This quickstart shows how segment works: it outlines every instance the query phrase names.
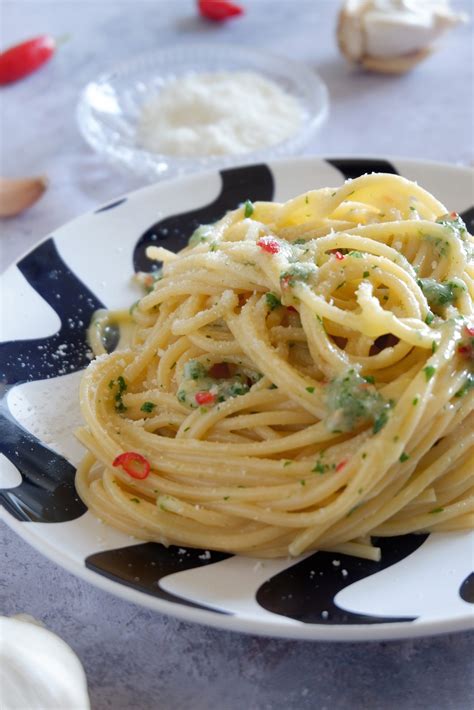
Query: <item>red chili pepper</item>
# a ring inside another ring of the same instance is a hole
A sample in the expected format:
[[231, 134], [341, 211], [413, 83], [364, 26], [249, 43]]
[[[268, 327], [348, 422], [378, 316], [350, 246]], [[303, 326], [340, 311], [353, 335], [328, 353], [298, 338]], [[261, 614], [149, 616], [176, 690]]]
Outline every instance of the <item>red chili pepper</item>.
[[150, 474], [150, 464], [146, 458], [137, 452], [125, 452], [115, 458], [113, 462], [113, 467], [121, 467], [132, 477], [138, 479], [144, 479]]
[[450, 213], [450, 217], [453, 219], [456, 219], [458, 217], [458, 213], [454, 211]]
[[474, 337], [474, 327], [470, 327], [466, 326], [466, 331], [468, 335]]
[[38, 69], [52, 57], [55, 51], [57, 44], [53, 37], [46, 35], [42, 35], [26, 41], [12, 47], [4, 52], [0, 53], [0, 85], [5, 85], [20, 80]]
[[214, 379], [223, 379], [231, 377], [231, 370], [230, 372], [229, 364], [225, 362], [215, 363], [209, 370], [209, 375]]
[[230, 18], [243, 14], [243, 8], [227, 0], [198, 0], [198, 8], [201, 16], [214, 21], [224, 21]]
[[459, 354], [468, 354], [471, 352], [471, 348], [470, 347], [465, 345], [460, 345], [457, 350]]
[[348, 460], [344, 460], [340, 462], [339, 463], [336, 467], [336, 472], [340, 471], [341, 469], [345, 467], [345, 466], [348, 462]]
[[215, 400], [215, 395], [208, 391], [204, 391], [196, 393], [195, 398], [196, 402], [200, 405], [212, 404]]
[[340, 252], [339, 251], [335, 251], [334, 254], [336, 259], [340, 261], [343, 260], [344, 260], [345, 256]]
[[280, 245], [277, 241], [270, 237], [261, 237], [257, 242], [257, 246], [259, 246], [263, 251], [268, 253], [273, 254], [279, 253], [280, 249]]
[[289, 288], [290, 286], [291, 276], [288, 275], [280, 278], [280, 284], [282, 289], [285, 290]]

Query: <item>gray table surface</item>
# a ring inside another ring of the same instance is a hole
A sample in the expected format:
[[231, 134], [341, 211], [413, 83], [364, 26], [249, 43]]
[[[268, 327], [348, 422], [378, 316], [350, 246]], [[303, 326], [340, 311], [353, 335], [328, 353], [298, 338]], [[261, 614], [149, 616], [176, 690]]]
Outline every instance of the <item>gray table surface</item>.
[[[318, 70], [329, 86], [332, 116], [305, 152], [323, 155], [395, 155], [471, 164], [474, 157], [474, 111], [472, 26], [462, 27], [442, 42], [442, 48], [430, 60], [405, 77], [381, 77], [352, 71], [338, 56], [332, 32], [338, 4], [335, 0], [244, 0], [247, 16], [224, 26], [205, 24], [196, 17], [193, 0], [71, 0], [53, 1], [3, 0], [0, 6], [1, 47], [42, 32], [72, 35], [53, 61], [37, 75], [1, 91], [1, 174], [15, 176], [47, 173], [51, 181], [49, 190], [38, 204], [23, 216], [1, 222], [0, 265], [2, 269], [61, 223], [141, 184], [136, 178], [117, 174], [90, 151], [76, 130], [74, 110], [80, 88], [102, 70], [144, 51], [193, 42], [222, 42], [256, 47], [304, 61]], [[0, 614], [31, 613], [64, 638], [77, 651], [86, 669], [93, 710], [146, 710], [268, 709], [340, 708], [467, 709], [474, 705], [473, 633], [399, 642], [350, 644], [296, 642], [258, 638], [209, 629], [168, 618], [120, 600], [77, 579], [40, 555], [2, 524], [0, 579]], [[472, 1], [458, 1], [456, 7], [472, 12]]]

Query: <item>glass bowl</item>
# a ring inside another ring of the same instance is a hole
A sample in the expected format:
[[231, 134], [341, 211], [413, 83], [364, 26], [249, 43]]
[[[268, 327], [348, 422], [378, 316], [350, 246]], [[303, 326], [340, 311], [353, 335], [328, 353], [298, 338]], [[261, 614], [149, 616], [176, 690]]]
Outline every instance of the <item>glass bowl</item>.
[[[180, 175], [204, 169], [223, 168], [233, 165], [259, 162], [298, 153], [326, 118], [328, 111], [328, 94], [326, 86], [311, 68], [303, 64], [250, 49], [215, 45], [188, 46], [157, 51], [120, 65], [113, 71], [103, 74], [86, 86], [81, 95], [77, 109], [77, 119], [81, 133], [92, 148], [111, 162], [129, 170], [151, 181]], [[228, 155], [181, 157], [150, 152], [138, 146], [136, 140], [136, 129], [142, 105], [165, 85], [180, 76], [193, 72], [211, 72], [215, 71], [254, 71], [273, 81], [300, 102], [303, 114], [301, 126], [297, 132], [285, 140], [257, 151]]]

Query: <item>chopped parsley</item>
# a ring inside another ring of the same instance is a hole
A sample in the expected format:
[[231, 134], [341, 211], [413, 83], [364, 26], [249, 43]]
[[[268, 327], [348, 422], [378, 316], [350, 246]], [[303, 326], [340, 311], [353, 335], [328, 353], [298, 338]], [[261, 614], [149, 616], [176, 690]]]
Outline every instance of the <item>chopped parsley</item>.
[[466, 286], [461, 279], [455, 278], [447, 282], [440, 282], [431, 278], [418, 279], [418, 284], [426, 298], [431, 308], [442, 307], [453, 304], [462, 292], [466, 291]]
[[429, 311], [426, 316], [425, 321], [426, 324], [429, 325], [433, 322], [435, 316], [434, 315], [431, 311]]
[[251, 201], [247, 199], [244, 204], [244, 214], [245, 218], [250, 218], [254, 211], [254, 206], [252, 202]]
[[388, 411], [392, 405], [383, 398], [373, 385], [365, 379], [354, 369], [350, 369], [347, 373], [329, 383], [327, 390], [326, 404], [329, 411], [326, 424], [332, 433], [352, 431], [357, 427], [370, 420], [374, 423], [373, 432], [377, 433], [388, 422]]
[[455, 397], [460, 398], [462, 397], [474, 387], [474, 372], [469, 372], [466, 380], [460, 389], [455, 393]]
[[313, 394], [315, 390], [315, 387], [311, 386], [305, 388], [308, 393]]
[[291, 265], [288, 270], [280, 274], [280, 281], [282, 281], [286, 284], [291, 287], [295, 285], [297, 281], [307, 281], [316, 271], [315, 265], [311, 263], [296, 263]]
[[365, 278], [369, 277], [370, 273], [369, 271], [364, 271], [363, 274], [363, 278]]
[[186, 363], [184, 370], [184, 377], [187, 379], [197, 380], [202, 378], [207, 375], [207, 370], [202, 363], [196, 360], [191, 360]]
[[410, 458], [410, 456], [404, 452], [400, 455], [399, 460], [402, 463], [406, 461]]
[[280, 300], [274, 293], [268, 292], [265, 296], [267, 306], [268, 306], [271, 311], [272, 311], [279, 306], [281, 306], [281, 302]]
[[148, 401], [145, 401], [142, 405], [140, 409], [142, 411], [147, 413], [151, 413], [156, 406], [156, 404], [152, 402]]
[[434, 509], [428, 512], [431, 514], [436, 514], [444, 512], [444, 508], [443, 507], [439, 507], [435, 509]]
[[115, 409], [119, 412], [123, 412], [127, 410], [127, 408], [124, 404], [122, 400], [123, 395], [127, 388], [127, 385], [124, 378], [120, 374], [116, 380], [111, 380], [108, 385], [110, 389], [116, 388], [116, 391], [114, 395], [115, 405]]
[[427, 383], [433, 377], [436, 371], [436, 368], [432, 366], [426, 366], [423, 370], [425, 374], [425, 376]]

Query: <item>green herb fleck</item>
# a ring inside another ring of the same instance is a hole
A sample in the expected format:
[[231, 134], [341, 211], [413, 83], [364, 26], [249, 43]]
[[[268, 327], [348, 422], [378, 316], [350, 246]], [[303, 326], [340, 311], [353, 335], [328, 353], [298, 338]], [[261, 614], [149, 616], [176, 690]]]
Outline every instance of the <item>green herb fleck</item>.
[[432, 341], [432, 344], [431, 349], [433, 354], [435, 353], [437, 349], [437, 345], [436, 341]]
[[303, 486], [307, 485], [306, 484], [306, 482], [303, 478], [301, 481], [300, 479], [300, 484]]
[[281, 302], [280, 300], [274, 293], [268, 292], [265, 296], [267, 306], [268, 306], [271, 311], [272, 311], [279, 306], [281, 306]]
[[443, 507], [439, 507], [430, 511], [429, 512], [430, 514], [434, 514], [441, 513], [445, 510], [444, 509]]
[[130, 498], [130, 501], [135, 503], [138, 504], [140, 503], [140, 500], [137, 498]]
[[425, 374], [425, 376], [427, 383], [433, 377], [436, 371], [436, 368], [432, 366], [426, 366], [423, 370]]
[[467, 290], [465, 283], [460, 279], [455, 277], [448, 282], [439, 282], [432, 278], [418, 279], [418, 284], [426, 298], [431, 308], [441, 307], [453, 304], [458, 299], [459, 295]]
[[363, 278], [365, 278], [369, 277], [370, 273], [369, 271], [364, 271], [363, 274]]
[[313, 392], [314, 394], [315, 388], [316, 387], [311, 386], [305, 388], [307, 392], [312, 394]]
[[403, 451], [399, 458], [399, 461], [402, 463], [406, 461], [411, 457]]
[[252, 202], [251, 201], [247, 199], [244, 204], [244, 214], [245, 218], [250, 218], [254, 211], [254, 206]]
[[415, 397], [412, 402], [412, 405], [415, 406], [419, 403], [419, 397]]
[[148, 401], [147, 401], [143, 403], [140, 409], [141, 409], [141, 411], [149, 413], [153, 411], [153, 410], [156, 406], [156, 404], [152, 402]]
[[388, 420], [388, 415], [386, 411], [387, 410], [383, 410], [377, 418], [375, 419], [373, 427], [373, 433], [376, 434], [385, 426]]
[[283, 467], [286, 467], [292, 464], [294, 462], [291, 460], [286, 460], [283, 465]]
[[425, 321], [426, 324], [429, 325], [433, 322], [435, 316], [434, 315], [431, 311], [429, 311], [426, 316]]

